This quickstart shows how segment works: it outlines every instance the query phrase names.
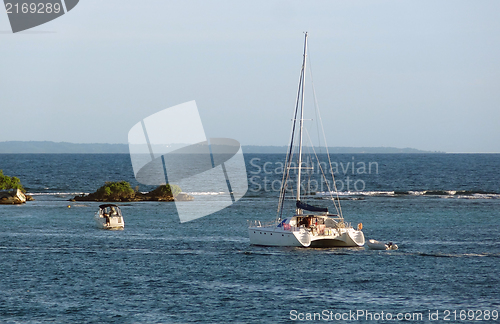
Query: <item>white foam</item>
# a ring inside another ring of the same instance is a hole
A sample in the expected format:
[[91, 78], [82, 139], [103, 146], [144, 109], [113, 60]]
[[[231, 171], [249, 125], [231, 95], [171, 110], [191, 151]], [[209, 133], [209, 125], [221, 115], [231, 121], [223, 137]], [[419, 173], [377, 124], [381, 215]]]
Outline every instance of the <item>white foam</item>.
[[425, 191], [408, 191], [408, 194], [411, 195], [415, 195], [417, 196], [424, 195], [428, 192], [424, 190]]
[[474, 193], [476, 194], [468, 195], [456, 195], [444, 196], [444, 198], [448, 198], [465, 199], [500, 199], [500, 194], [484, 194]]
[[48, 193], [42, 193], [38, 192], [32, 193], [28, 192], [25, 194], [33, 196], [56, 196], [60, 195], [61, 196], [80, 195], [84, 194], [86, 195], [89, 193], [79, 192], [58, 192], [52, 193], [54, 192]]
[[361, 195], [372, 196], [394, 196], [395, 194], [395, 192], [393, 191], [367, 191], [365, 192], [358, 192], [357, 194]]
[[224, 195], [228, 193], [226, 192], [189, 192], [185, 193], [194, 196], [201, 196], [218, 195]]
[[331, 195], [336, 196], [337, 194], [340, 196], [394, 196], [396, 192], [392, 191], [348, 191], [338, 192], [338, 193], [331, 191], [333, 192], [317, 192], [316, 195], [323, 196], [329, 196]]

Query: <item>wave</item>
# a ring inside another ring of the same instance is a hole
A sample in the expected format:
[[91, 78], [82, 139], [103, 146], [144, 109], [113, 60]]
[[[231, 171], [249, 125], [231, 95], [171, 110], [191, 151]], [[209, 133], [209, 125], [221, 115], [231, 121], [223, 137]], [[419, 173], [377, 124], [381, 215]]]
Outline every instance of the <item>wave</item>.
[[318, 196], [328, 196], [333, 195], [333, 196], [337, 195], [342, 196], [394, 196], [394, 191], [345, 191], [336, 193], [332, 191], [333, 192], [316, 192], [315, 195]]
[[[198, 195], [198, 196], [205, 195], [220, 195], [227, 194], [227, 192], [181, 192], [181, 193], [195, 196]], [[141, 191], [142, 194], [147, 194], [150, 192], [146, 191]]]
[[[346, 197], [355, 196], [389, 197], [408, 196], [424, 196], [446, 198], [471, 199], [500, 199], [500, 194], [493, 192], [487, 192], [479, 190], [478, 191], [470, 190], [426, 190], [416, 191], [411, 190], [407, 191], [350, 191], [338, 192], [338, 195]], [[317, 192], [316, 195], [321, 196], [337, 195], [335, 192]]]
[[26, 193], [27, 195], [36, 196], [73, 196], [85, 194], [86, 195], [90, 193], [80, 192], [32, 192], [28, 192]]
[[[87, 192], [27, 192], [26, 194], [34, 196], [61, 196], [82, 195], [82, 194], [86, 195], [90, 194]], [[220, 195], [227, 194], [227, 192], [182, 192], [191, 195], [197, 196], [212, 195]], [[141, 192], [145, 194], [149, 192]]]
[[[354, 197], [388, 197], [421, 196], [447, 198], [468, 199], [500, 199], [500, 194], [493, 192], [462, 190], [428, 190], [414, 191], [411, 190], [407, 191], [348, 191], [338, 192], [338, 196], [347, 198]], [[85, 192], [27, 192], [28, 195], [35, 196], [75, 196], [84, 194], [85, 195], [90, 194]], [[212, 192], [209, 191], [205, 192], [187, 192], [185, 193], [194, 196], [209, 196], [226, 195], [228, 192], [220, 191], [216, 191]], [[335, 192], [316, 192], [315, 196], [328, 198], [333, 195], [335, 198], [336, 194]], [[248, 191], [247, 196], [249, 195], [250, 191]]]
[[187, 194], [194, 196], [200, 196], [217, 195], [222, 195], [229, 194], [226, 192], [187, 192]]
[[395, 191], [394, 194], [402, 196], [406, 195], [419, 196], [435, 196], [447, 198], [454, 198], [477, 199], [483, 199], [500, 198], [500, 194], [493, 192], [487, 192], [479, 190], [425, 190], [421, 191]]

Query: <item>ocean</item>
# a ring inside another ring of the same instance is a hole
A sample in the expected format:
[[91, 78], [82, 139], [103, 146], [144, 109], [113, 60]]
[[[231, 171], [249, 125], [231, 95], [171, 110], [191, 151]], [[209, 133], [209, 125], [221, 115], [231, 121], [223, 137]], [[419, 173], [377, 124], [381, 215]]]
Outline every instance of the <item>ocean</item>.
[[[144, 192], [153, 189], [135, 182], [128, 154], [2, 154], [0, 158], [0, 167], [6, 175], [19, 177], [34, 201], [18, 206], [0, 205], [0, 323], [281, 323], [312, 322], [393, 323], [399, 321], [415, 323], [484, 321], [493, 323], [499, 322], [500, 300], [500, 154], [335, 154], [331, 158], [344, 218], [355, 226], [362, 222], [366, 239], [395, 242], [400, 248], [394, 251], [376, 251], [360, 248], [307, 249], [251, 246], [246, 228], [248, 220], [273, 221], [276, 217], [279, 185], [284, 157], [280, 154], [245, 154], [249, 190], [243, 198], [223, 210], [181, 225], [174, 204], [167, 202], [143, 202], [119, 203], [125, 218], [125, 229], [121, 231], [104, 231], [96, 228], [93, 218], [99, 202], [69, 202], [76, 194], [93, 192], [107, 181], [126, 180]], [[304, 176], [307, 197], [317, 204], [328, 205], [327, 194], [334, 184], [322, 179], [317, 171], [323, 164], [308, 160], [310, 169]], [[194, 202], [219, 196], [218, 192], [192, 191]], [[287, 213], [293, 211], [293, 199], [286, 200]]]

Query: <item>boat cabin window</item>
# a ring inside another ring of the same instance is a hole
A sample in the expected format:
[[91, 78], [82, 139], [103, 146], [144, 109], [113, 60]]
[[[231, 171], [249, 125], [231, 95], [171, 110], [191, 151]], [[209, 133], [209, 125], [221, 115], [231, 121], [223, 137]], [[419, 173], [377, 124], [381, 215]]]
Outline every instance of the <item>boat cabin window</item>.
[[297, 218], [298, 224], [298, 226], [302, 226], [302, 225], [307, 228], [311, 226], [313, 224], [311, 216], [307, 216], [305, 217], [299, 217]]
[[301, 217], [297, 217], [297, 226], [302, 226], [307, 227], [319, 225], [324, 225], [325, 223], [325, 219], [321, 217], [316, 217], [313, 215], [307, 215], [309, 216]]

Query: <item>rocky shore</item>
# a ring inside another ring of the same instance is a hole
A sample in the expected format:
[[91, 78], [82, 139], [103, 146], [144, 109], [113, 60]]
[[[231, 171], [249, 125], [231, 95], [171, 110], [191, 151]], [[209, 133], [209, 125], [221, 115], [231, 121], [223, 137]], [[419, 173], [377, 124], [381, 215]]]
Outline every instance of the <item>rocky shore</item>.
[[26, 201], [30, 201], [34, 199], [30, 195], [26, 195], [19, 189], [12, 189], [10, 190], [0, 190], [0, 204], [22, 204], [26, 202]]
[[175, 185], [161, 185], [152, 191], [145, 193], [140, 192], [131, 188], [129, 183], [124, 181], [119, 182], [108, 182], [94, 193], [78, 195], [69, 201], [87, 201], [110, 202], [124, 202], [147, 201], [189, 201], [194, 199], [194, 197], [185, 193], [182, 193], [180, 188]]
[[14, 176], [8, 176], [3, 174], [3, 170], [0, 170], [0, 204], [22, 204], [28, 201], [33, 200], [32, 196], [25, 194], [26, 192], [20, 181], [20, 179]]

